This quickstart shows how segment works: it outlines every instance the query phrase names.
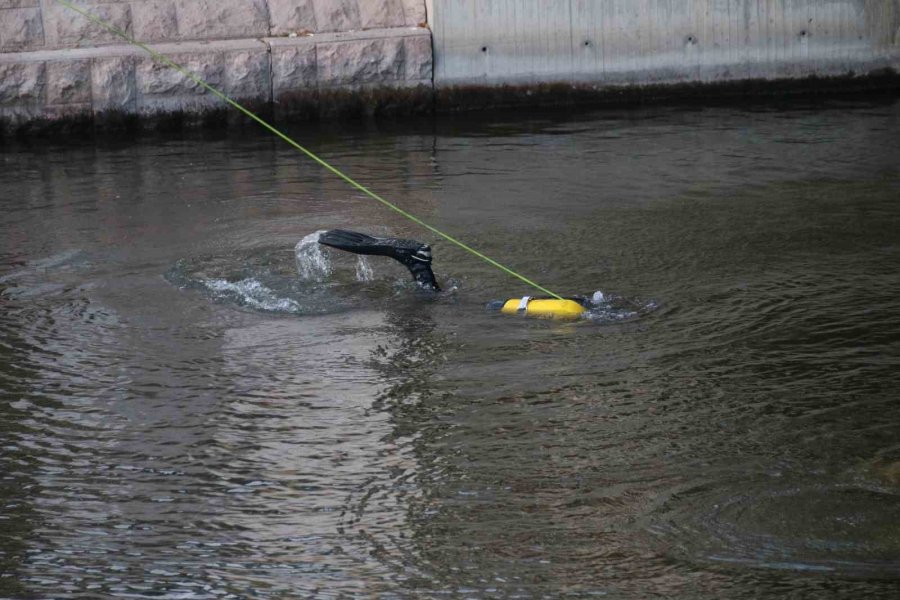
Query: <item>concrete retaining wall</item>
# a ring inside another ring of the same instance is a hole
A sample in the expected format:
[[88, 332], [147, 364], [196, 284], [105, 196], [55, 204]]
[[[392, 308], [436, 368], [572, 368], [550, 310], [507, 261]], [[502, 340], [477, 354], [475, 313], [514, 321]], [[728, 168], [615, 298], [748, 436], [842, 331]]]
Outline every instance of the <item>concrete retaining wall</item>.
[[[605, 89], [661, 84], [704, 83], [870, 74], [884, 68], [900, 69], [900, 0], [76, 0], [78, 4], [194, 71], [233, 97], [289, 114], [330, 112], [348, 104], [361, 111], [383, 106], [431, 108], [436, 90], [438, 106], [463, 105], [478, 89], [489, 90], [490, 104], [496, 89], [510, 86], [515, 91], [555, 84], [560, 87], [602, 95]], [[199, 86], [53, 0], [0, 0], [0, 125], [119, 115], [201, 114], [222, 105]]]
[[788, 78], [872, 73], [879, 69], [900, 67], [900, 0], [435, 0], [432, 25], [435, 38], [435, 87], [514, 85], [561, 82], [602, 86]]
[[[216, 87], [237, 99], [295, 109], [299, 103], [311, 110], [326, 110], [341, 97], [369, 96], [371, 102], [397, 97], [408, 103], [413, 95], [427, 96], [429, 105], [432, 88], [431, 33], [426, 27], [425, 0], [82, 0], [76, 3], [193, 71]], [[131, 114], [149, 116], [176, 112], [200, 114], [222, 103], [188, 79], [53, 0], [0, 0], [0, 121], [15, 125], [37, 120]]]

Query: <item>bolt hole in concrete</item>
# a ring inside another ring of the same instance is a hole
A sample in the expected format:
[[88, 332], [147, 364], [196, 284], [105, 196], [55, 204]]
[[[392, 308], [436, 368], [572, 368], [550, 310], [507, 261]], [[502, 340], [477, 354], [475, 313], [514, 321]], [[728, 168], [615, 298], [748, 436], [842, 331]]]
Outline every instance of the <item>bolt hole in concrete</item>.
[[486, 53], [488, 49], [487, 46], [482, 46], [481, 48], [481, 52]]

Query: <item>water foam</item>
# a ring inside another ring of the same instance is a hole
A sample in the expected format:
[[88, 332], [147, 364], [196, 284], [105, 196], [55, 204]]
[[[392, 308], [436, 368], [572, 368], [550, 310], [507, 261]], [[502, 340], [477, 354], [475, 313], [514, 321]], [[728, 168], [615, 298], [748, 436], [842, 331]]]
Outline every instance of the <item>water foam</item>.
[[374, 273], [373, 269], [366, 258], [361, 255], [358, 258], [356, 268], [356, 280], [362, 282], [370, 282], [374, 280]]
[[300, 310], [300, 305], [294, 300], [280, 296], [257, 280], [251, 278], [233, 282], [222, 279], [214, 279], [203, 282], [207, 288], [214, 292], [235, 296], [240, 303], [258, 310], [274, 312], [290, 312], [295, 313]]
[[[324, 229], [305, 236], [295, 245], [295, 254], [298, 273], [302, 281], [323, 282], [331, 276], [334, 270], [334, 266], [329, 254], [318, 242], [321, 234], [325, 233]], [[366, 256], [358, 255], [356, 265], [356, 280], [360, 282], [370, 282], [374, 280], [374, 271]]]
[[301, 239], [295, 246], [295, 255], [297, 267], [301, 280], [306, 281], [321, 282], [328, 278], [334, 270], [329, 257], [318, 242], [320, 235], [326, 231], [321, 230], [310, 234]]
[[597, 290], [591, 297], [591, 304], [584, 314], [585, 318], [595, 323], [606, 324], [635, 320], [648, 313], [656, 310], [657, 306], [654, 301], [642, 302], [637, 300], [624, 298], [615, 294], [607, 293]]

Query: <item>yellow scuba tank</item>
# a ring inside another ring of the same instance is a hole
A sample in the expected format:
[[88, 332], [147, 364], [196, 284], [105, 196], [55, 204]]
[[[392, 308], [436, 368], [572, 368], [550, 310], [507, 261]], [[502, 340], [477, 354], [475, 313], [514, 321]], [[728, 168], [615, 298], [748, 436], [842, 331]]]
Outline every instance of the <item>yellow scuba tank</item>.
[[532, 298], [527, 296], [520, 299], [511, 299], [506, 301], [500, 309], [503, 314], [520, 314], [532, 317], [566, 320], [575, 320], [581, 318], [586, 309], [583, 305], [576, 301], [571, 299], [541, 298]]

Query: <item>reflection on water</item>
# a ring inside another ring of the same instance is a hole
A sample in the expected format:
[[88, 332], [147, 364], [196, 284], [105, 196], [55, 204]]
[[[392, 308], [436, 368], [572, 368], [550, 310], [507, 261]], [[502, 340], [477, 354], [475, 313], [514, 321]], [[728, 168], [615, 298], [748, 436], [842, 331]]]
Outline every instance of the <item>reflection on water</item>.
[[[891, 101], [856, 104], [464, 117], [397, 125], [297, 129], [309, 146], [395, 202], [565, 295], [603, 290], [605, 312], [592, 323], [560, 323], [507, 317], [483, 310], [486, 301], [529, 293], [513, 280], [381, 209], [267, 136], [204, 134], [72, 145], [6, 145], [0, 157], [0, 597], [595, 597], [895, 597], [900, 590], [900, 415], [895, 392], [900, 381], [900, 104]], [[436, 275], [454, 291], [432, 298], [417, 291], [405, 269], [389, 260], [329, 253], [301, 239], [334, 226], [426, 240], [434, 245]]]

